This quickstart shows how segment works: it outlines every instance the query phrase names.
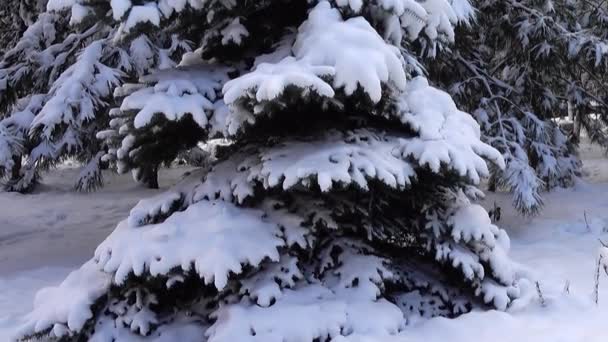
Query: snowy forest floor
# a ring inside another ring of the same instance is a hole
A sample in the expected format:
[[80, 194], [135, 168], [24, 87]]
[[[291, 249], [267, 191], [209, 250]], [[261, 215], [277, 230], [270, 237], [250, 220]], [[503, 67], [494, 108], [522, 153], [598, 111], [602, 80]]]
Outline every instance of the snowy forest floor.
[[[560, 189], [545, 196], [546, 205], [541, 214], [532, 218], [522, 218], [515, 213], [506, 194], [488, 194], [484, 204], [490, 209], [495, 202], [502, 207], [503, 214], [499, 225], [507, 230], [511, 238], [511, 255], [530, 270], [532, 275], [539, 283], [544, 301], [544, 306], [534, 290], [525, 305], [512, 308], [509, 312], [473, 312], [454, 319], [438, 318], [411, 322], [403, 334], [403, 341], [505, 341], [605, 341], [608, 334], [605, 328], [608, 317], [608, 276], [602, 273], [600, 277], [599, 305], [594, 304], [593, 295], [597, 251], [601, 240], [608, 242], [608, 159], [598, 148], [586, 145], [581, 147], [581, 155], [585, 164], [583, 178], [572, 189]], [[39, 288], [59, 283], [70, 271], [89, 259], [95, 248], [140, 199], [151, 196], [159, 191], [138, 188], [128, 176], [106, 175], [106, 187], [96, 193], [84, 194], [75, 193], [70, 189], [76, 170], [66, 167], [45, 175], [43, 186], [33, 195], [0, 193], [0, 341], [7, 341], [22, 315], [30, 310], [35, 293]], [[187, 169], [163, 170], [159, 182], [166, 187], [178, 180]]]

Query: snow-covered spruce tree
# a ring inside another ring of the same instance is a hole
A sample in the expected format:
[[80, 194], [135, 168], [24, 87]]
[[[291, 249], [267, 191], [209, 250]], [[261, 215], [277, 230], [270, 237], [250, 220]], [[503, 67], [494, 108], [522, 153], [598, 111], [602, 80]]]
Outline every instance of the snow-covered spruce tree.
[[[12, 160], [9, 166], [13, 169], [7, 184], [8, 190], [28, 191], [35, 185], [39, 177], [39, 172], [66, 158], [76, 158], [84, 164], [82, 171], [75, 184], [77, 189], [85, 190], [93, 189], [101, 184], [101, 157], [106, 153], [104, 143], [95, 137], [96, 133], [108, 125], [110, 118], [108, 114], [113, 104], [113, 89], [124, 81], [131, 80], [156, 69], [172, 67], [171, 54], [176, 38], [161, 31], [145, 35], [135, 35], [141, 25], [133, 25], [128, 32], [112, 11], [111, 1], [63, 0], [50, 0], [46, 8], [27, 29], [14, 48], [7, 51], [0, 63], [0, 109], [10, 122], [0, 124], [5, 132], [0, 138], [0, 142], [4, 147], [0, 160]], [[23, 112], [21, 107], [28, 107], [32, 116], [16, 119], [11, 117]], [[35, 103], [27, 104], [30, 99], [34, 99]]]
[[550, 119], [567, 116], [569, 104], [576, 115], [576, 127], [584, 126], [593, 141], [606, 145], [605, 126], [607, 94], [605, 88], [608, 46], [606, 35], [607, 6], [601, 1], [478, 0], [472, 2], [477, 9], [475, 20], [459, 28], [456, 44], [444, 50], [437, 60], [428, 64], [429, 77], [448, 88], [461, 108], [474, 114], [482, 128], [482, 139], [502, 152], [507, 166], [505, 170], [493, 169], [490, 186], [513, 191], [515, 206], [524, 213], [535, 213], [542, 205], [541, 192], [559, 186], [571, 185], [580, 168], [575, 146], [578, 141], [578, 127], [571, 137], [567, 137]]
[[229, 69], [224, 67], [196, 65], [192, 66], [181, 65], [178, 69], [162, 70], [141, 78], [139, 84], [127, 84], [115, 90], [115, 97], [122, 99], [120, 108], [111, 111], [110, 129], [99, 132], [96, 137], [105, 140], [110, 147], [103, 160], [114, 162], [119, 173], [132, 171], [135, 180], [145, 184], [152, 188], [158, 188], [157, 174], [159, 166], [163, 163], [169, 164], [183, 151], [196, 147], [199, 142], [206, 139], [207, 113], [213, 110], [213, 101], [220, 99], [221, 87], [228, 79], [227, 73]]
[[[117, 54], [107, 43], [111, 30], [106, 24], [92, 22], [88, 12], [73, 15], [70, 21], [60, 14], [50, 11], [41, 13], [25, 32], [14, 48], [7, 51], [0, 63], [0, 102], [6, 117], [0, 125], [6, 126], [12, 122], [11, 138], [21, 142], [17, 150], [3, 151], [13, 158], [13, 171], [7, 185], [10, 190], [27, 191], [36, 183], [40, 170], [48, 167], [65, 157], [72, 156], [89, 163], [76, 184], [85, 188], [99, 183], [98, 173], [91, 170], [98, 159], [99, 145], [94, 137], [97, 115], [103, 108], [112, 88], [118, 81], [120, 71], [106, 64]], [[49, 1], [48, 10], [54, 10], [58, 1]]]
[[5, 0], [0, 3], [0, 56], [6, 51], [13, 47], [26, 29], [35, 22], [38, 14], [43, 12], [46, 4], [46, 0]]
[[[145, 31], [151, 22], [160, 25], [164, 31], [179, 35], [180, 39], [173, 41], [171, 53], [187, 52], [178, 69], [167, 69], [141, 76], [134, 82], [128, 82], [115, 91], [115, 97], [121, 106], [111, 111], [112, 119], [108, 128], [98, 133], [98, 137], [109, 146], [108, 152], [102, 159], [114, 163], [119, 173], [131, 171], [135, 180], [153, 188], [158, 187], [157, 172], [160, 164], [172, 162], [179, 154], [196, 148], [197, 144], [211, 136], [222, 136], [222, 132], [206, 132], [207, 113], [225, 106], [221, 99], [221, 88], [229, 78], [228, 74], [237, 72], [235, 67], [218, 63], [218, 57], [227, 62], [243, 58], [243, 50], [264, 50], [280, 38], [283, 32], [269, 26], [270, 21], [263, 16], [272, 16], [277, 26], [285, 26], [282, 22], [291, 20], [281, 15], [292, 5], [288, 1], [271, 7], [267, 1], [241, 7], [214, 2], [204, 5], [191, 3], [186, 7], [182, 4], [166, 4], [160, 0], [156, 5], [151, 3], [145, 6], [133, 5], [126, 3], [116, 6], [115, 16], [121, 20], [121, 43]], [[249, 32], [241, 23], [244, 18], [260, 31], [256, 35], [258, 39], [248, 41]], [[199, 46], [196, 52], [189, 52], [188, 40]], [[208, 61], [205, 67], [197, 62], [202, 57]], [[202, 16], [206, 18], [202, 21], [197, 19]], [[193, 20], [198, 20], [196, 25], [192, 25]]]
[[16, 41], [21, 35], [25, 29], [25, 24], [18, 14], [15, 10], [19, 5], [20, 0], [14, 0], [12, 1], [8, 0], [1, 3], [0, 4], [0, 55], [15, 45]]
[[[128, 341], [389, 341], [403, 329], [409, 316], [454, 316], [476, 307], [507, 308], [520, 294], [522, 280], [519, 267], [508, 258], [509, 240], [505, 232], [493, 225], [484, 209], [469, 200], [480, 193], [475, 186], [489, 172], [485, 160], [504, 167], [500, 153], [480, 140], [480, 127], [470, 115], [458, 110], [449, 95], [430, 86], [424, 78], [408, 78], [405, 60], [415, 61], [400, 40], [382, 39], [388, 36], [414, 40], [421, 34], [430, 39], [448, 36], [459, 16], [445, 0], [420, 2], [299, 2], [267, 1], [254, 3], [257, 20], [231, 17], [227, 25], [238, 26], [238, 37], [257, 40], [206, 56], [203, 48], [185, 56], [184, 65], [165, 77], [155, 76], [126, 98], [120, 111], [134, 110], [133, 127], [153, 127], [154, 116], [176, 121], [188, 115], [209, 136], [222, 136], [232, 140], [211, 169], [193, 173], [167, 193], [140, 202], [95, 252], [94, 258], [56, 287], [44, 289], [36, 295], [35, 307], [22, 325], [20, 338], [34, 337], [51, 340]], [[226, 64], [236, 70], [222, 86], [222, 99], [212, 100], [218, 79], [208, 70], [221, 70]], [[191, 1], [175, 10], [206, 12], [213, 3]], [[222, 3], [226, 8], [214, 16], [251, 10], [243, 4]], [[149, 108], [141, 100], [147, 96], [158, 108]], [[274, 44], [259, 43], [263, 37], [274, 37]], [[274, 34], [256, 37], [270, 29]]]
[[[197, 143], [203, 139], [203, 133], [189, 115], [183, 118], [186, 113], [180, 112], [179, 104], [174, 97], [182, 97], [174, 92], [183, 89], [171, 87], [176, 59], [191, 51], [191, 42], [187, 39], [193, 35], [192, 29], [185, 24], [193, 19], [192, 15], [176, 14], [166, 6], [144, 5], [134, 5], [128, 2], [114, 4], [113, 18], [119, 23], [114, 42], [128, 51], [132, 62], [132, 78], [121, 87], [114, 89], [114, 99], [121, 107], [110, 110], [110, 121], [103, 130], [99, 131], [97, 137], [108, 147], [101, 160], [112, 163], [120, 174], [131, 170], [134, 180], [151, 188], [158, 188], [157, 174], [160, 163], [170, 164], [179, 152], [195, 147]], [[142, 116], [148, 110], [146, 127], [142, 128]], [[150, 91], [159, 93], [152, 97], [137, 95]], [[140, 110], [142, 113], [137, 122], [133, 121]], [[159, 112], [166, 115], [153, 116]], [[156, 89], [165, 85], [165, 90]]]
[[11, 115], [1, 120], [0, 121], [0, 178], [7, 178], [14, 182], [18, 180], [21, 176], [22, 155], [27, 151], [29, 147], [27, 138], [29, 125], [30, 125], [35, 115], [33, 113], [38, 111], [42, 108], [43, 100], [43, 95], [30, 95], [21, 99], [13, 106]]

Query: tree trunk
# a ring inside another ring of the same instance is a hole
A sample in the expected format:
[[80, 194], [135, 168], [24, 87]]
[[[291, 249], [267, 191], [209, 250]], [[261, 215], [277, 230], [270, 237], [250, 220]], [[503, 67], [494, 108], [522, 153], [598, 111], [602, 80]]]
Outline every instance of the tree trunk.
[[21, 166], [22, 158], [19, 154], [19, 156], [13, 156], [13, 160], [14, 164], [11, 170], [10, 178], [12, 182], [19, 179], [21, 175]]
[[575, 143], [579, 143], [580, 141], [581, 131], [582, 127], [581, 120], [581, 113], [578, 109], [574, 109], [574, 119], [572, 135], [573, 139]]
[[158, 167], [159, 166], [155, 165], [154, 166], [146, 167], [142, 170], [142, 174], [140, 180], [140, 182], [148, 187], [148, 188], [153, 189], [157, 189], [159, 188], [158, 177]]
[[570, 101], [569, 100], [567, 104], [568, 110], [568, 119], [572, 122], [574, 122], [574, 106], [572, 102]]

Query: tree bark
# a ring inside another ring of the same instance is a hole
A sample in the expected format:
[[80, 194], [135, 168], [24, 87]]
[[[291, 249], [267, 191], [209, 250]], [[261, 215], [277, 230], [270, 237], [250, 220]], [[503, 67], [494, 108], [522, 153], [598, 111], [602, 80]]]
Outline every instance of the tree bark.
[[13, 156], [13, 160], [14, 164], [11, 170], [10, 178], [12, 182], [13, 181], [17, 180], [20, 178], [22, 157], [20, 155], [18, 156]]
[[151, 189], [157, 189], [159, 188], [158, 177], [158, 167], [159, 166], [155, 165], [153, 166], [147, 167], [142, 170], [142, 173], [140, 181], [143, 184], [147, 187]]
[[580, 135], [582, 126], [581, 123], [581, 116], [580, 118], [581, 113], [578, 109], [572, 102], [568, 101], [568, 117], [572, 122], [571, 129], [568, 133], [568, 137], [570, 141], [576, 144], [580, 143]]

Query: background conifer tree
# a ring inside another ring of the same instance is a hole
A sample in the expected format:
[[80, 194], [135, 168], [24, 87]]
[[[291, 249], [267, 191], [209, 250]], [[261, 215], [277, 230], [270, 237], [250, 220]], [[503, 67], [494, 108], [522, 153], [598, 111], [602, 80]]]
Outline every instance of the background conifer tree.
[[[554, 1], [548, 0], [510, 1], [479, 0], [472, 3], [477, 9], [474, 21], [458, 30], [458, 41], [438, 55], [438, 60], [428, 62], [429, 77], [443, 85], [454, 97], [457, 104], [474, 115], [481, 126], [483, 140], [502, 152], [507, 166], [505, 170], [493, 169], [490, 187], [512, 191], [515, 205], [522, 213], [535, 214], [542, 207], [542, 191], [571, 184], [580, 172], [580, 164], [576, 151], [581, 129], [585, 130], [592, 141], [606, 146], [606, 92], [604, 87], [607, 63], [608, 43], [605, 36], [607, 6], [601, 1]], [[552, 119], [560, 117], [564, 118], [570, 115], [574, 120], [574, 127], [564, 133]]]

